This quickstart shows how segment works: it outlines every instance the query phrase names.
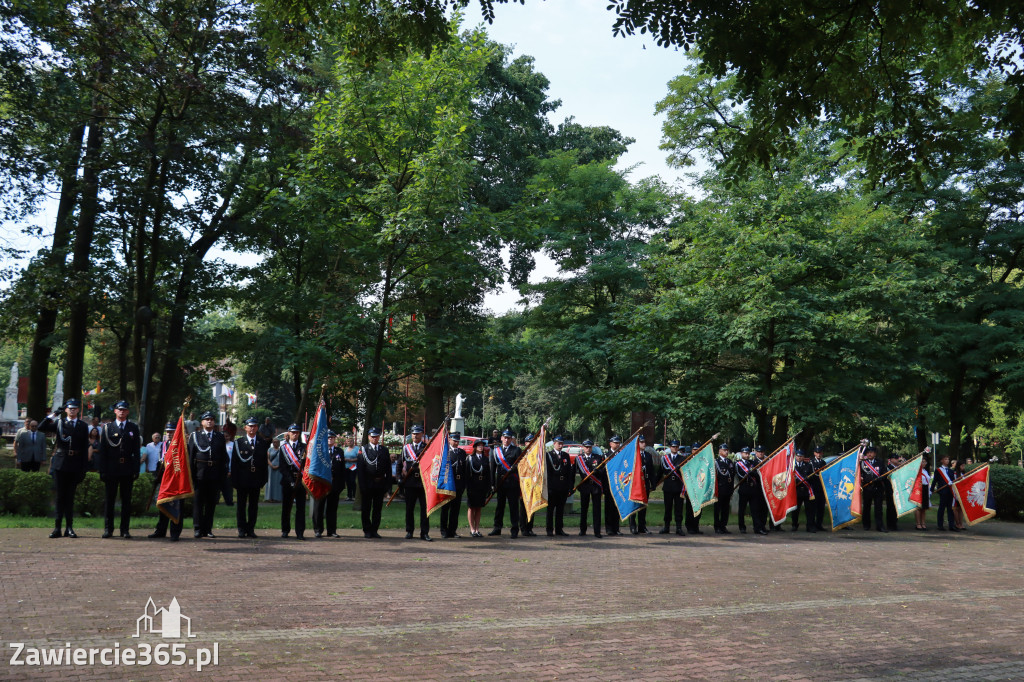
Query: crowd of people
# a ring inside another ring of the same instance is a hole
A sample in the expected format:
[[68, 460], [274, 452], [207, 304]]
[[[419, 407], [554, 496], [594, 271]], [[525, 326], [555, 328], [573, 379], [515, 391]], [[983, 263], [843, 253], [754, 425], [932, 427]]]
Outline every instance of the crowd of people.
[[[280, 536], [305, 539], [309, 495], [302, 478], [308, 452], [299, 425], [293, 423], [282, 436], [276, 436], [269, 420], [246, 419], [240, 436], [232, 423], [217, 428], [213, 412], [183, 422], [193, 490], [193, 534], [196, 539], [213, 538], [214, 511], [221, 498], [235, 507], [237, 537], [255, 538], [261, 490], [266, 500], [280, 501]], [[55, 528], [49, 537], [76, 537], [73, 525], [75, 489], [87, 470], [97, 470], [105, 486], [104, 539], [114, 535], [116, 501], [120, 499], [119, 536], [130, 539], [132, 483], [143, 473], [152, 477], [155, 490], [159, 490], [166, 450], [177, 425], [168, 422], [164, 434], [153, 433], [146, 445], [139, 426], [130, 420], [127, 401], [115, 402], [113, 420], [88, 424], [80, 416], [80, 402], [74, 399], [39, 423], [29, 419], [15, 438], [17, 462], [26, 471], [38, 470], [46, 454], [45, 434], [53, 434], [56, 440], [49, 466], [56, 492]], [[312, 501], [311, 518], [315, 538], [339, 537], [337, 518], [342, 493], [351, 501], [358, 499], [364, 538], [378, 538], [385, 499], [401, 498], [405, 506], [405, 538], [432, 541], [423, 476], [418, 466], [428, 443], [422, 426], [412, 426], [410, 441], [396, 450], [382, 444], [380, 429], [370, 428], [365, 446], [329, 431], [327, 439], [332, 481], [329, 493]], [[461, 433], [449, 433], [454, 496], [439, 509], [437, 527], [440, 538], [458, 538], [463, 501], [469, 537], [484, 537], [483, 508], [494, 498], [493, 520], [487, 536], [501, 536], [507, 525], [511, 537], [534, 536], [534, 517], [528, 516], [522, 502], [518, 466], [523, 450], [509, 430], [473, 441], [469, 452], [460, 447]], [[544, 526], [548, 536], [566, 536], [565, 507], [572, 493], [579, 493], [579, 536], [623, 535], [605, 464], [623, 445], [621, 436], [611, 436], [606, 452], [585, 439], [580, 453], [571, 456], [558, 435], [546, 447], [547, 506]], [[771, 520], [758, 469], [768, 456], [763, 446], [745, 447], [734, 455], [723, 441], [714, 458], [716, 499], [711, 510], [715, 534], [729, 534], [733, 496], [737, 496], [736, 530], [762, 536], [785, 529]], [[642, 476], [651, 497], [660, 488], [665, 503], [659, 534], [701, 534], [702, 509], [692, 508], [680, 467], [701, 445], [683, 446], [674, 439], [661, 452], [647, 446], [641, 434], [638, 438]], [[875, 447], [866, 446], [860, 460], [863, 529], [886, 532], [900, 529], [888, 473], [905, 462], [896, 454], [881, 460]], [[795, 471], [797, 505], [790, 515], [790, 530], [825, 531], [825, 493], [819, 472], [828, 464], [820, 445], [809, 455], [797, 449]], [[933, 477], [926, 462], [920, 473], [922, 490], [939, 494], [938, 529], [964, 530], [963, 516], [949, 484], [965, 474], [964, 464], [944, 458]], [[162, 514], [150, 538], [179, 539], [184, 525]], [[628, 517], [628, 529], [631, 534], [649, 534], [647, 507]], [[930, 494], [924, 494], [921, 506], [915, 513], [915, 529], [925, 530]]]

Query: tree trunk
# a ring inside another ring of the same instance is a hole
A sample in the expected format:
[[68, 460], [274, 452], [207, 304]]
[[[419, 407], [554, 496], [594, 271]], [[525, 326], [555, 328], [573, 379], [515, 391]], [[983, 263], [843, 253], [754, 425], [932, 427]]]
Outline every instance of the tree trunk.
[[[49, 373], [49, 362], [52, 350], [51, 336], [56, 328], [58, 309], [55, 304], [62, 293], [57, 287], [63, 288], [63, 282], [56, 282], [56, 288], [41, 292], [41, 305], [32, 341], [27, 402], [27, 414], [39, 419], [49, 411], [49, 398], [47, 382]], [[69, 134], [66, 153], [62, 161], [60, 198], [57, 210], [52, 246], [42, 265], [48, 272], [48, 277], [64, 271], [64, 262], [72, 230], [71, 219], [78, 195], [78, 174], [81, 155], [81, 149], [86, 127], [83, 123], [73, 128]]]
[[72, 262], [73, 290], [70, 308], [65, 376], [65, 392], [68, 397], [81, 398], [84, 378], [84, 356], [88, 335], [90, 300], [90, 259], [92, 242], [99, 210], [99, 175], [103, 142], [103, 125], [104, 111], [100, 103], [100, 97], [96, 94], [93, 101], [88, 130], [81, 182], [81, 193], [79, 218], [73, 246]]

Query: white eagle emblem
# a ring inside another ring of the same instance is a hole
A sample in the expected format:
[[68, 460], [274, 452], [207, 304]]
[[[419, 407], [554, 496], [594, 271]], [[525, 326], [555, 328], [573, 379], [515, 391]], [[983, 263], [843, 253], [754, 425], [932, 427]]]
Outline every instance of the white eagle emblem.
[[968, 495], [968, 502], [973, 506], [984, 506], [987, 501], [987, 493], [985, 484], [979, 480], [971, 486]]

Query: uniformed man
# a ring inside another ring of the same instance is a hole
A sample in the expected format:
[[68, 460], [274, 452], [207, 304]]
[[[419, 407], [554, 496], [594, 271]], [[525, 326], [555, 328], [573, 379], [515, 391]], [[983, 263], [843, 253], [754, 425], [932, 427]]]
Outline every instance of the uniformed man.
[[282, 480], [282, 492], [281, 537], [288, 537], [291, 529], [291, 513], [294, 504], [295, 512], [295, 530], [297, 539], [304, 540], [304, 535], [306, 520], [306, 510], [307, 492], [302, 480], [302, 473], [305, 467], [306, 455], [306, 444], [301, 441], [301, 430], [298, 424], [291, 424], [288, 430], [288, 438], [282, 443], [279, 456], [280, 462], [279, 468]]
[[[620, 528], [620, 518], [617, 506], [614, 500], [609, 482], [607, 466], [601, 468], [597, 475], [600, 479], [603, 487], [604, 499], [604, 515], [606, 534], [610, 536], [622, 535]], [[604, 459], [610, 459], [622, 448], [622, 441], [621, 436], [614, 434], [609, 440], [609, 452]]]
[[258, 420], [251, 417], [244, 422], [244, 434], [236, 439], [231, 455], [230, 477], [231, 483], [236, 492], [236, 524], [238, 537], [256, 538], [255, 530], [260, 490], [267, 483], [269, 475], [268, 460], [268, 451], [271, 443], [260, 435]]
[[545, 462], [548, 491], [548, 506], [546, 510], [546, 532], [548, 536], [558, 535], [566, 537], [563, 526], [565, 504], [575, 479], [575, 473], [570, 456], [563, 448], [565, 439], [560, 435], [556, 435], [552, 440], [552, 449], [545, 452]]
[[384, 496], [392, 487], [394, 480], [391, 458], [388, 448], [380, 443], [381, 431], [374, 426], [368, 432], [368, 444], [362, 447], [356, 470], [362, 503], [361, 508], [361, 520], [365, 538], [380, 538], [379, 531]]
[[682, 496], [684, 487], [680, 468], [685, 460], [685, 456], [681, 450], [679, 440], [670, 440], [669, 445], [669, 452], [662, 453], [661, 460], [662, 475], [664, 479], [662, 486], [664, 501], [664, 513], [663, 526], [659, 533], [667, 535], [670, 531], [670, 523], [674, 519], [677, 535], [684, 536], [683, 523], [683, 517], [685, 502]]
[[[773, 530], [784, 530], [780, 525], [775, 525], [770, 517], [770, 512], [763, 493], [761, 474], [760, 470], [755, 470], [752, 475], [753, 483], [757, 491], [754, 497], [757, 511], [757, 518], [760, 522], [760, 527], [755, 529], [755, 533], [758, 529], [764, 532], [756, 534], [766, 534]], [[766, 448], [762, 445], [757, 445], [754, 450], [755, 460], [755, 467], [760, 467], [767, 459]]]
[[138, 425], [128, 420], [129, 404], [123, 399], [114, 404], [115, 420], [103, 425], [100, 432], [100, 442], [97, 457], [96, 467], [105, 486], [105, 516], [103, 538], [113, 537], [115, 499], [120, 495], [121, 505], [120, 524], [119, 529], [121, 537], [130, 539], [130, 524], [132, 493], [132, 487], [140, 472], [141, 431]]
[[[884, 488], [885, 516], [886, 528], [890, 531], [898, 531], [898, 514], [896, 510], [891, 476], [886, 476], [880, 484]], [[889, 453], [884, 473], [888, 473], [900, 467], [902, 463], [901, 457], [895, 453]]]
[[[704, 534], [700, 529], [700, 521], [704, 509], [698, 510], [695, 515], [691, 500], [686, 494], [685, 485], [683, 492], [685, 505], [684, 516], [686, 529], [688, 533], [698, 535]], [[684, 449], [684, 456], [691, 456], [695, 450], [699, 450], [701, 444], [695, 443], [691, 446]]]
[[877, 457], [877, 449], [873, 446], [869, 446], [864, 451], [861, 462], [862, 505], [863, 509], [862, 523], [865, 530], [870, 530], [873, 506], [877, 532], [887, 532], [883, 525], [882, 509], [884, 489], [878, 481], [884, 473], [883, 466]]
[[[646, 446], [645, 438], [642, 434], [637, 437], [637, 447], [640, 453], [641, 470], [648, 496], [652, 493], [655, 485], [653, 458], [651, 452]], [[650, 534], [647, 525], [647, 507], [645, 506], [629, 517], [628, 521], [631, 534]]]
[[824, 458], [824, 447], [817, 444], [814, 448], [814, 454], [811, 463], [814, 472], [811, 479], [811, 484], [814, 495], [814, 500], [811, 507], [814, 513], [813, 525], [817, 530], [824, 531], [825, 529], [823, 525], [826, 502], [824, 488], [820, 472], [828, 465]]
[[405, 445], [403, 449], [403, 480], [406, 510], [406, 539], [412, 539], [415, 525], [415, 508], [418, 502], [420, 509], [420, 538], [425, 541], [432, 541], [429, 535], [429, 521], [426, 511], [426, 501], [419, 461], [427, 446], [424, 440], [424, 428], [419, 425], [414, 425], [411, 430], [412, 442]]
[[601, 501], [604, 486], [600, 478], [600, 472], [593, 474], [603, 462], [603, 457], [593, 451], [593, 440], [587, 439], [582, 442], [583, 450], [576, 458], [576, 465], [581, 481], [577, 489], [580, 496], [580, 526], [579, 535], [583, 536], [587, 534], [588, 520], [588, 508], [593, 504], [593, 533], [596, 538], [602, 537], [601, 530]]
[[78, 399], [72, 398], [66, 402], [64, 409], [65, 415], [61, 417], [59, 411], [52, 413], [40, 423], [38, 430], [44, 433], [54, 433], [56, 437], [55, 449], [51, 458], [50, 472], [54, 479], [56, 490], [56, 503], [55, 526], [49, 538], [61, 538], [61, 521], [64, 520], [64, 537], [77, 538], [73, 525], [75, 492], [88, 467], [89, 427], [79, 416], [81, 404]]
[[521, 454], [520, 448], [512, 443], [514, 436], [513, 432], [507, 429], [501, 433], [500, 443], [491, 449], [491, 470], [494, 477], [495, 497], [496, 503], [493, 528], [488, 536], [500, 536], [504, 525], [504, 512], [507, 504], [509, 510], [511, 538], [518, 538], [520, 502], [521, 495], [518, 471], [518, 461]]
[[330, 537], [340, 538], [337, 532], [337, 511], [341, 493], [345, 490], [347, 479], [347, 463], [344, 449], [337, 446], [337, 434], [329, 430], [327, 442], [327, 455], [331, 465], [331, 488], [329, 492], [319, 499], [314, 500], [313, 507], [313, 525], [316, 538], [320, 538], [326, 533]]
[[[165, 513], [159, 513], [155, 531], [146, 537], [153, 539], [166, 537], [170, 528], [170, 541], [178, 541], [183, 527], [183, 519], [175, 524]], [[158, 496], [165, 469], [165, 461], [167, 448], [176, 428], [175, 423], [169, 422], [165, 426], [165, 432], [160, 448], [160, 460], [155, 477], [156, 481], [155, 492]]]
[[749, 507], [752, 528], [755, 534], [761, 534], [759, 531], [760, 525], [757, 513], [757, 505], [755, 497], [759, 494], [758, 485], [759, 479], [751, 473], [755, 465], [752, 459], [750, 447], [743, 447], [740, 453], [740, 458], [735, 461], [736, 475], [736, 488], [738, 496], [738, 525], [740, 532], [745, 534], [747, 532], [745, 518]]
[[718, 453], [714, 459], [717, 491], [717, 500], [714, 504], [714, 512], [715, 532], [719, 534], [730, 534], [727, 528], [731, 506], [731, 498], [734, 490], [735, 472], [735, 464], [729, 457], [729, 446], [724, 441], [719, 447]]
[[461, 439], [461, 433], [454, 431], [449, 433], [449, 455], [451, 472], [456, 495], [440, 508], [440, 532], [442, 538], [456, 538], [461, 537], [457, 534], [458, 520], [461, 509], [461, 502], [466, 489], [467, 478], [466, 469], [466, 453], [458, 446]]
[[936, 474], [932, 480], [931, 487], [931, 492], [939, 492], [939, 503], [936, 518], [938, 530], [942, 531], [948, 527], [949, 531], [957, 532], [961, 530], [956, 525], [953, 508], [955, 500], [952, 484], [955, 479], [955, 475], [950, 465], [950, 457], [946, 455], [939, 458], [939, 465], [936, 470]]
[[817, 530], [813, 520], [815, 515], [812, 509], [814, 494], [810, 479], [814, 472], [813, 467], [806, 454], [803, 450], [797, 449], [796, 454], [797, 461], [794, 467], [794, 474], [797, 498], [797, 506], [793, 513], [792, 526], [793, 531], [799, 530], [800, 509], [803, 508], [807, 517], [806, 532], [816, 532]]
[[212, 530], [215, 508], [220, 496], [223, 483], [227, 476], [228, 458], [224, 434], [214, 430], [214, 416], [212, 412], [206, 411], [200, 415], [200, 428], [192, 433], [187, 442], [195, 493], [193, 503], [194, 538], [215, 537]]

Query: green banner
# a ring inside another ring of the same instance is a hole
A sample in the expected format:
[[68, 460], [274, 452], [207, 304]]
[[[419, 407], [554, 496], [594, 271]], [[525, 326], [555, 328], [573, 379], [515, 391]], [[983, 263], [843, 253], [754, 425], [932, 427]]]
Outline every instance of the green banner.
[[889, 475], [892, 485], [894, 506], [898, 516], [903, 516], [918, 509], [921, 505], [921, 496], [918, 483], [920, 473], [922, 456], [919, 456], [892, 471]]
[[710, 442], [683, 465], [681, 470], [686, 492], [691, 503], [694, 515], [700, 510], [716, 501], [715, 470], [713, 447]]

